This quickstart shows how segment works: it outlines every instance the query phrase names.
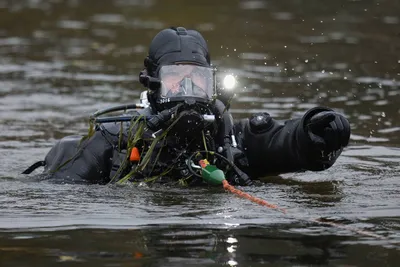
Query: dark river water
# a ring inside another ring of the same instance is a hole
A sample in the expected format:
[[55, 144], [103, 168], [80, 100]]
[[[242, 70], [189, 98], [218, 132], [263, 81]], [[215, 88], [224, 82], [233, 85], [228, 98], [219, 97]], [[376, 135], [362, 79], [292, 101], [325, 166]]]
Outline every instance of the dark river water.
[[[393, 0], [282, 1], [246, 0], [203, 0], [199, 1], [169, 0], [0, 0], [0, 266], [7, 266], [186, 266], [400, 266], [400, 2]], [[233, 73], [238, 77], [237, 97], [232, 107], [234, 118], [244, 118], [257, 111], [266, 111], [279, 120], [301, 116], [307, 109], [319, 105], [329, 106], [345, 114], [351, 122], [352, 132], [350, 145], [332, 168], [322, 172], [291, 173], [264, 179], [263, 185], [243, 188], [248, 192], [287, 209], [289, 216], [256, 205], [227, 193], [221, 189], [160, 187], [56, 185], [20, 175], [27, 166], [42, 159], [57, 139], [70, 134], [86, 133], [88, 116], [97, 109], [117, 104], [136, 102], [142, 89], [137, 79], [150, 41], [159, 30], [173, 25], [199, 29], [208, 41], [213, 63], [219, 68], [220, 74]], [[359, 234], [343, 228], [317, 224], [309, 220], [321, 218], [379, 235], [383, 238]]]

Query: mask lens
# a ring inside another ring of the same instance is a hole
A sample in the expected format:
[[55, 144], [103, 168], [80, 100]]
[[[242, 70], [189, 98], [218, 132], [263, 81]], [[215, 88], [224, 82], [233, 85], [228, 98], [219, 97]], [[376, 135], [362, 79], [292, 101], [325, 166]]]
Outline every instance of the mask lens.
[[169, 66], [164, 66], [160, 69], [161, 91], [161, 96], [171, 98], [179, 96], [191, 96], [204, 98], [209, 99], [213, 96], [215, 87], [214, 82], [214, 70], [210, 68], [203, 67], [192, 65], [167, 65]]

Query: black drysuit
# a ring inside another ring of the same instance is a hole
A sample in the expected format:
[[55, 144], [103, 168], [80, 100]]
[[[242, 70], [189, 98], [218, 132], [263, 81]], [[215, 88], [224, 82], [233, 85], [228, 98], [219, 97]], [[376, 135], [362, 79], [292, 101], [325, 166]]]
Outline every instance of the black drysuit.
[[[344, 148], [334, 151], [321, 151], [311, 140], [307, 131], [306, 123], [313, 115], [322, 111], [331, 110], [326, 108], [312, 108], [302, 118], [289, 120], [282, 124], [273, 119], [266, 113], [255, 114], [248, 119], [243, 119], [234, 123], [234, 131], [237, 142], [237, 149], [243, 152], [241, 157], [235, 160], [235, 164], [252, 179], [269, 175], [304, 170], [321, 171], [332, 166]], [[107, 184], [116, 174], [116, 169], [120, 166], [121, 158], [126, 156], [118, 152], [127, 148], [127, 133], [122, 134], [122, 143], [120, 137], [120, 123], [105, 123], [97, 126], [94, 134], [86, 140], [82, 140], [82, 136], [68, 136], [58, 141], [45, 157], [45, 174], [60, 181], [70, 183], [92, 183]], [[160, 153], [157, 162], [152, 162], [148, 168], [155, 170], [154, 166], [161, 166], [158, 170], [159, 174], [166, 168], [171, 160], [171, 153]], [[121, 173], [117, 173], [117, 180], [130, 171], [131, 166], [127, 166]], [[139, 180], [147, 175], [155, 175], [149, 171], [137, 176]], [[175, 172], [172, 179], [177, 180], [181, 177]], [[147, 131], [143, 134], [151, 139], [151, 132]], [[124, 132], [129, 127], [128, 123], [124, 123]], [[135, 181], [135, 176], [131, 179]]]

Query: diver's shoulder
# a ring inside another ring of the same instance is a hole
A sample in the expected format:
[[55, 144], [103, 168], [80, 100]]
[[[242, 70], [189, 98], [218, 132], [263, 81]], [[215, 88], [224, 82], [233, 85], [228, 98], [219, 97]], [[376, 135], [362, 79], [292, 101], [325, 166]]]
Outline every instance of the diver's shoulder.
[[82, 135], [67, 135], [58, 140], [57, 141], [58, 144], [64, 144], [62, 145], [70, 144], [68, 145], [76, 144], [80, 142], [84, 136]]

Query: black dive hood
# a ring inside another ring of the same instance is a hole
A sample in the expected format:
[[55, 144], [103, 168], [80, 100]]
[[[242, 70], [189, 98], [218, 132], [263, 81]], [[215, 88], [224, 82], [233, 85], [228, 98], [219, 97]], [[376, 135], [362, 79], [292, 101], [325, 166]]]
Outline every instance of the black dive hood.
[[158, 72], [162, 65], [170, 65], [186, 63], [197, 65], [205, 67], [210, 67], [210, 58], [207, 45], [205, 40], [200, 33], [194, 30], [187, 30], [182, 27], [176, 27], [178, 28], [165, 29], [158, 33], [153, 39], [149, 48], [149, 53], [144, 62], [148, 75], [152, 77], [158, 77]]
[[[187, 30], [182, 27], [164, 29], [155, 36], [151, 42], [148, 55], [144, 61], [145, 71], [141, 72], [139, 79], [142, 84], [148, 89], [148, 99], [153, 110], [159, 112], [163, 111], [165, 109], [171, 108], [179, 102], [184, 102], [186, 98], [182, 96], [182, 99], [176, 98], [172, 100], [161, 96], [160, 91], [161, 83], [159, 73], [162, 66], [181, 64], [190, 64], [210, 68], [210, 58], [206, 41], [200, 33], [194, 30]], [[208, 102], [203, 99], [194, 97], [193, 99], [197, 102]]]

